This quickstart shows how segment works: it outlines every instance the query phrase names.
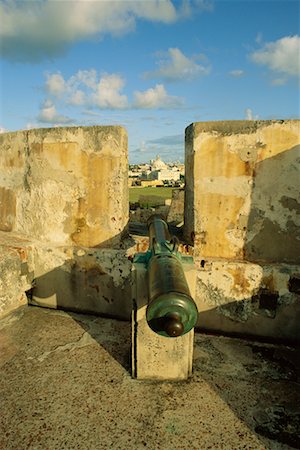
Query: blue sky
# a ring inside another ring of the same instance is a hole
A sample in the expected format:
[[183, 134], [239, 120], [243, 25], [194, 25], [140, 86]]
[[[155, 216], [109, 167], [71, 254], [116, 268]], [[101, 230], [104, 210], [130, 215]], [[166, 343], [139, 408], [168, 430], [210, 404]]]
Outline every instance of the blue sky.
[[1, 26], [1, 72], [0, 131], [7, 131], [43, 127], [81, 125], [124, 125], [129, 132], [129, 162], [144, 162], [158, 154], [166, 161], [184, 159], [184, 129], [191, 123], [197, 121], [255, 119], [282, 119], [299, 118], [299, 69], [300, 63], [299, 2], [295, 0], [274, 1], [216, 0], [140, 0], [136, 1], [68, 0], [52, 0], [24, 1], [2, 0], [0, 4]]

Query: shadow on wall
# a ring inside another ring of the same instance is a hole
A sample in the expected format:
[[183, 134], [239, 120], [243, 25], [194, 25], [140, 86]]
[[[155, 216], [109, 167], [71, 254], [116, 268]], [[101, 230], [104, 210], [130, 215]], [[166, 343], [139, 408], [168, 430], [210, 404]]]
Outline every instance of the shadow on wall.
[[[61, 248], [51, 247], [36, 247], [35, 264], [35, 272], [42, 274], [34, 279], [32, 289], [26, 293], [31, 305], [109, 316], [125, 320], [129, 320], [131, 313], [131, 262], [127, 252], [135, 243], [130, 237], [122, 242], [122, 248], [102, 248], [96, 247], [88, 248], [78, 247], [74, 248], [70, 247]], [[105, 247], [106, 243], [102, 243], [101, 247]], [[47, 269], [53, 266], [52, 270]]]
[[[35, 273], [43, 272], [34, 279], [32, 288], [26, 292], [29, 305], [62, 310], [66, 311], [71, 318], [79, 324], [88, 335], [88, 343], [92, 338], [102, 347], [120, 364], [130, 373], [131, 325], [130, 321], [132, 310], [132, 278], [131, 271], [132, 265], [130, 254], [135, 243], [128, 235], [117, 248], [104, 248], [111, 245], [111, 241], [102, 243], [103, 248], [95, 247], [91, 248], [77, 247], [58, 247], [35, 246]], [[120, 321], [107, 321], [104, 317], [111, 317]], [[80, 345], [87, 345], [83, 341]], [[117, 242], [120, 237], [116, 236]], [[53, 269], [49, 269], [52, 265]]]
[[[300, 274], [299, 266], [300, 258], [300, 230], [299, 180], [300, 145], [297, 145], [281, 153], [257, 163], [253, 167], [253, 181], [249, 217], [240, 215], [233, 225], [244, 239], [241, 258], [224, 258], [218, 267], [213, 258], [209, 259], [213, 269], [208, 268], [207, 261], [202, 260], [198, 268], [197, 295], [197, 303], [201, 304], [198, 322], [199, 330], [241, 335], [257, 338], [288, 341], [289, 342], [300, 342], [299, 322], [300, 318]], [[221, 284], [228, 286], [228, 280], [233, 280], [230, 292], [225, 295]], [[201, 276], [201, 269], [205, 276]]]
[[208, 310], [199, 312], [198, 321], [196, 329], [201, 332], [206, 332], [219, 334], [228, 336], [246, 338], [266, 342], [278, 342], [285, 343], [289, 345], [299, 345], [300, 341], [299, 323], [300, 311], [300, 302], [293, 302], [290, 304], [279, 304], [278, 299], [278, 294], [274, 294], [265, 289], [261, 289], [259, 293], [251, 298], [235, 301], [226, 300], [227, 302]]
[[251, 208], [248, 220], [244, 251], [245, 259], [252, 262], [261, 261], [275, 263], [285, 263], [300, 264], [300, 235], [299, 231], [300, 221], [299, 186], [300, 146], [298, 145], [292, 148], [260, 162], [255, 165], [251, 202]]

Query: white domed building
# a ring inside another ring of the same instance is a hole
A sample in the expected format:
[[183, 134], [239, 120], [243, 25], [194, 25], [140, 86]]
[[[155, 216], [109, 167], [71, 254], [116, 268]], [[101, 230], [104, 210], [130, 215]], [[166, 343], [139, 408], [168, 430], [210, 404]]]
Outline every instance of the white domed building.
[[159, 170], [167, 170], [168, 168], [168, 167], [162, 160], [158, 154], [156, 158], [156, 159], [151, 161], [151, 163], [152, 171]]
[[158, 155], [155, 160], [151, 160], [151, 172], [149, 176], [152, 180], [169, 181], [173, 180], [174, 181], [178, 181], [180, 178], [180, 172], [177, 170], [172, 170], [168, 168], [167, 164], [165, 164], [162, 160], [159, 155]]

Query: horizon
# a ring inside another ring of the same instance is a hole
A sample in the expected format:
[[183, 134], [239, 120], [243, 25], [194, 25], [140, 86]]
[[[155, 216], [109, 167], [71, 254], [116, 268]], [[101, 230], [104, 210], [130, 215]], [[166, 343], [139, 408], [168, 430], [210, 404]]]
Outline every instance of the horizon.
[[127, 129], [129, 142], [129, 164], [148, 161], [159, 154], [165, 162], [184, 160], [184, 130], [190, 123], [220, 120], [283, 120], [299, 118], [299, 71], [300, 66], [299, 5], [297, 1], [197, 0], [185, 1], [149, 0], [106, 2], [45, 0], [20, 3], [1, 1], [0, 7], [4, 25], [1, 30], [1, 92], [0, 131], [64, 126], [122, 125]]

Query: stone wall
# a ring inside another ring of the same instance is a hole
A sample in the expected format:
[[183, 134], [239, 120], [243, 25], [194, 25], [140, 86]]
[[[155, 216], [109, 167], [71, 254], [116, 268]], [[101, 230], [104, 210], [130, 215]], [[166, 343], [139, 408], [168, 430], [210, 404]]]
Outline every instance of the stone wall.
[[0, 134], [0, 231], [14, 231], [33, 238], [66, 245], [81, 245], [89, 247], [100, 246], [108, 247], [119, 242], [128, 222], [127, 151], [127, 133], [121, 126], [100, 126], [96, 127], [82, 127], [43, 129]]
[[299, 228], [299, 187], [300, 121], [230, 121], [224, 122], [195, 123], [186, 128], [186, 179], [185, 202], [185, 234], [188, 240], [194, 244], [195, 257], [199, 268], [198, 276], [197, 303], [203, 314], [199, 316], [199, 325], [204, 328], [274, 337], [300, 336], [296, 323], [300, 317], [299, 296], [299, 271], [300, 251]]
[[184, 189], [174, 189], [172, 192], [172, 198], [169, 212], [168, 213], [167, 219], [169, 223], [178, 224], [183, 223], [184, 219]]
[[[30, 304], [103, 314], [129, 319], [132, 303], [131, 258], [136, 251], [142, 251], [138, 243], [126, 236], [128, 217], [127, 155], [127, 139], [125, 130], [120, 127], [80, 127], [17, 132], [0, 135], [1, 150], [0, 155], [0, 316], [27, 302], [26, 291]], [[195, 299], [199, 310], [198, 328], [204, 330], [300, 341], [299, 327], [300, 311], [299, 185], [300, 121], [238, 121], [199, 123], [192, 124], [186, 131], [185, 234], [188, 242], [193, 244], [197, 275]]]
[[128, 185], [127, 133], [121, 126], [98, 126], [43, 129], [0, 134], [0, 248], [1, 252], [0, 301], [0, 316], [27, 302], [26, 291], [30, 303], [41, 306], [107, 314], [129, 319], [131, 308], [130, 263], [126, 254], [126, 239], [128, 220]]
[[16, 237], [12, 237], [10, 233], [0, 232], [0, 317], [5, 315], [17, 308], [28, 303], [26, 292], [31, 289], [34, 276], [34, 267], [32, 251], [32, 247], [30, 242]]

